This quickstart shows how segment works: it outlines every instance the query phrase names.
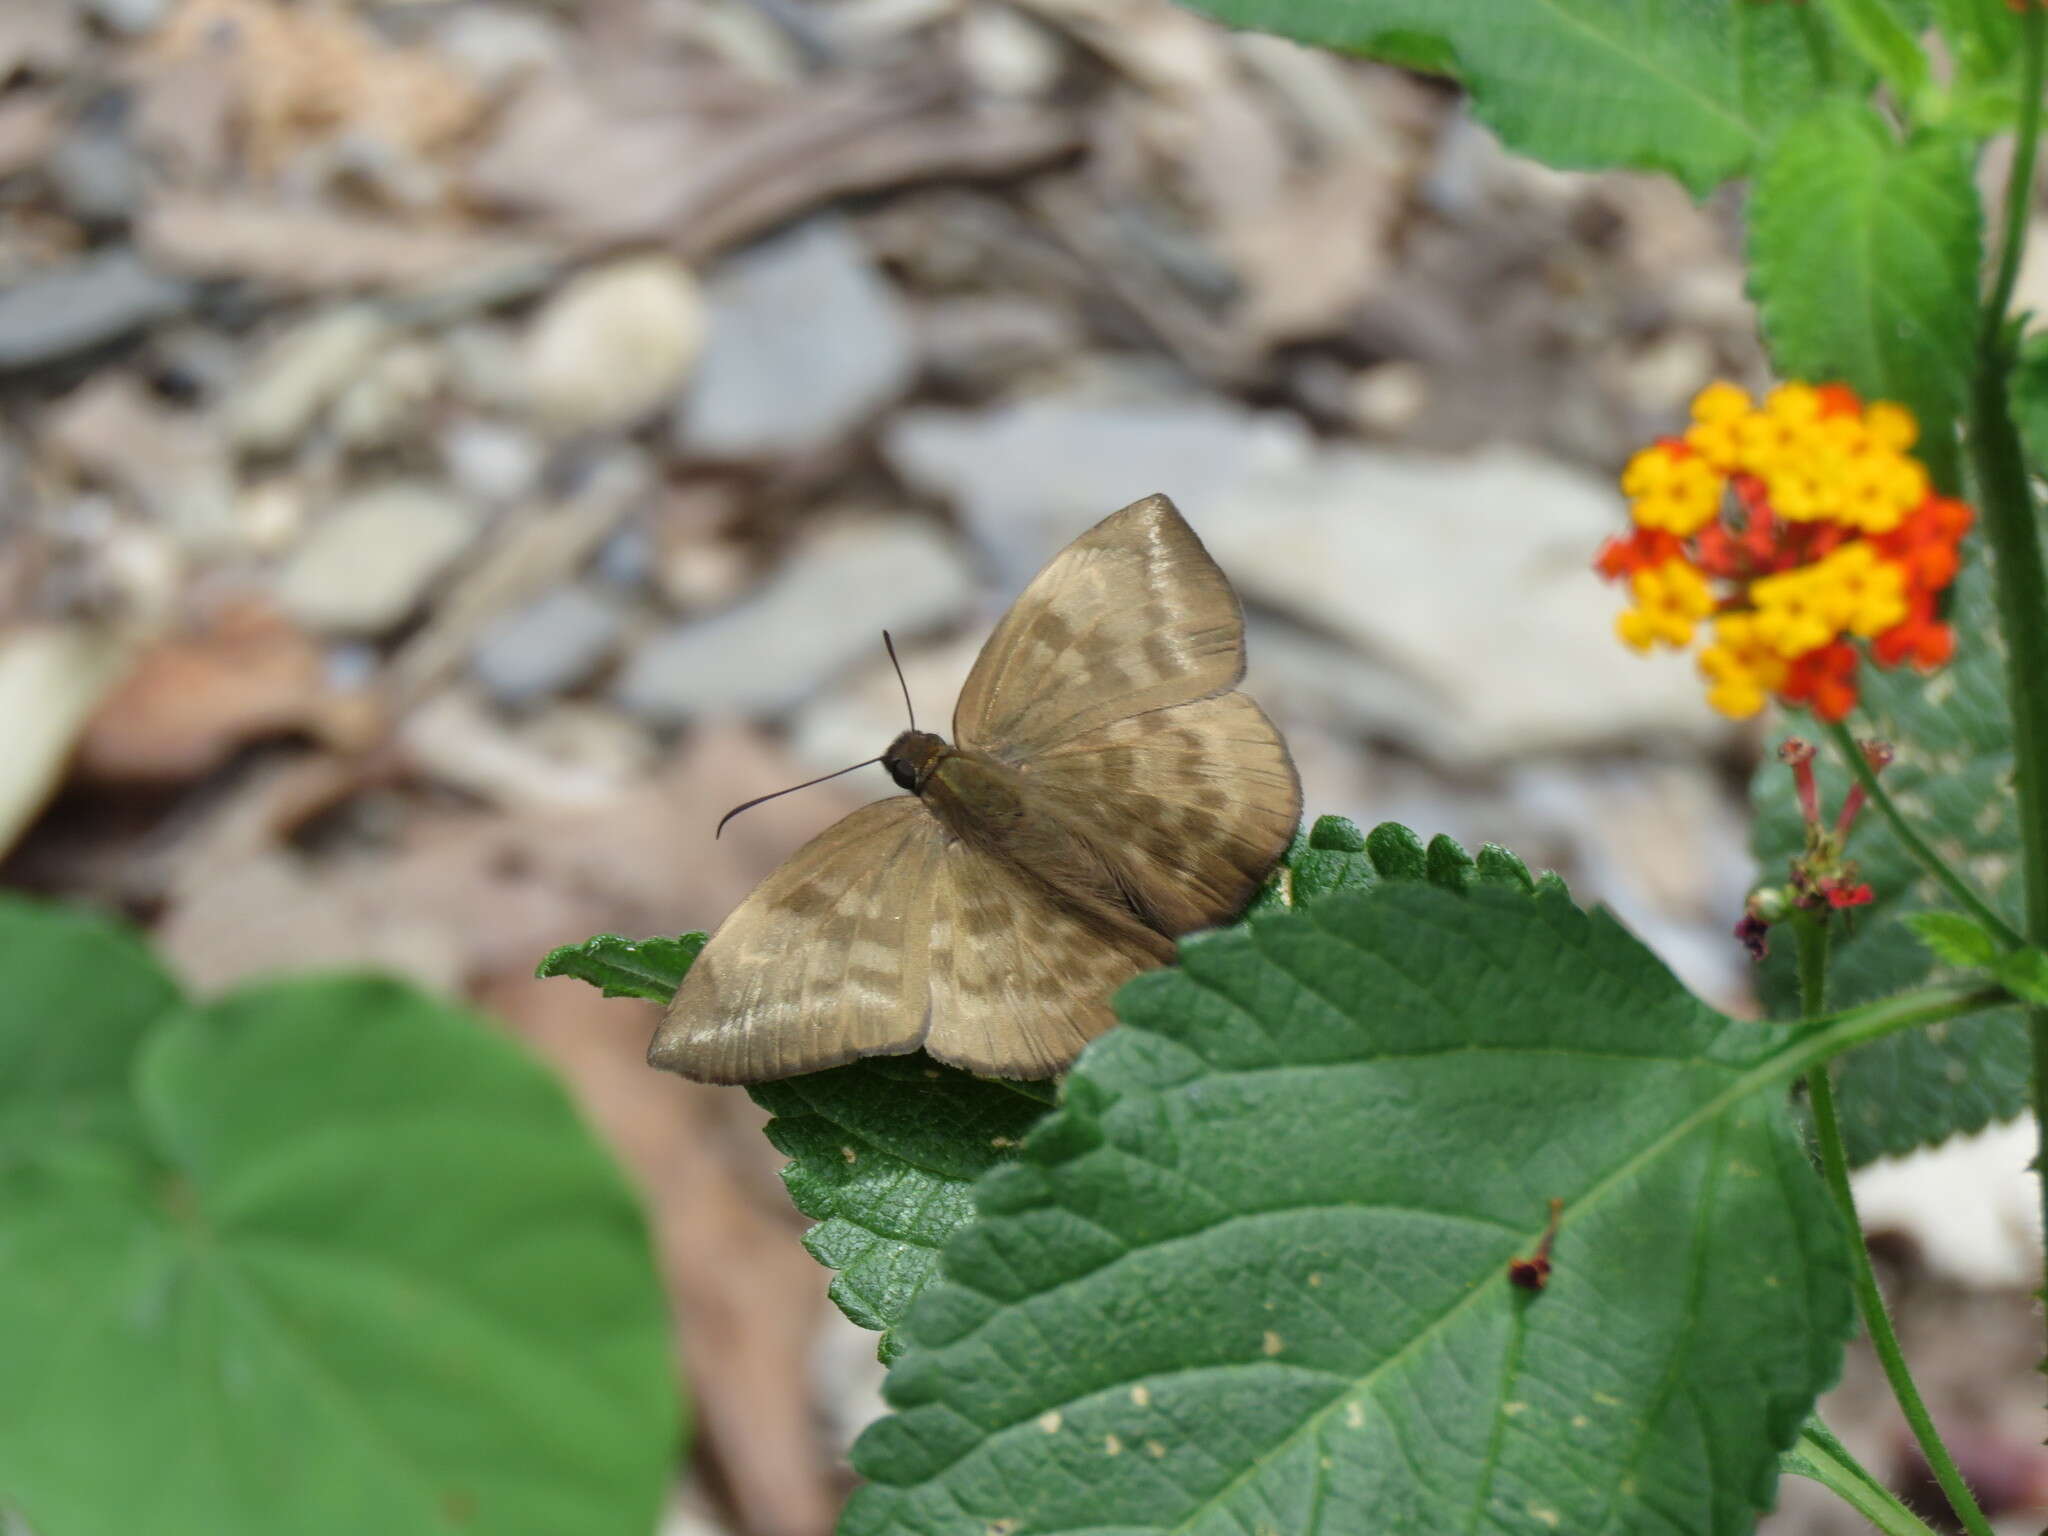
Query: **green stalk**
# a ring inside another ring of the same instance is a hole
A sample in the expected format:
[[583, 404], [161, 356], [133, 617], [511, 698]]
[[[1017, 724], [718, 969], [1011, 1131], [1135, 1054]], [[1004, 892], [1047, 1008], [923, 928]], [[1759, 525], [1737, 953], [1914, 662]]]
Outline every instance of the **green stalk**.
[[[1806, 1077], [1825, 1182], [1843, 1221], [1857, 1303], [1875, 1352], [1901, 1410], [1945, 1496], [1969, 1536], [1995, 1536], [1942, 1441], [1909, 1372], [1865, 1246], [1849, 1178], [1847, 1158], [1834, 1100], [1828, 1066], [1824, 1063]], [[1824, 923], [1803, 911], [1795, 916], [1802, 1016], [1814, 1017], [1824, 1008], [1828, 936]]]
[[[2020, 840], [2018, 852], [2025, 893], [2024, 937], [2032, 946], [2048, 946], [2048, 580], [2020, 443], [2006, 397], [2016, 337], [2005, 320], [2024, 248], [2041, 122], [2044, 51], [2048, 51], [2048, 15], [2031, 5], [2021, 14], [2021, 111], [2006, 198], [1999, 263], [1982, 315], [1976, 372], [1971, 391], [1968, 440], [1985, 535], [1992, 552], [1996, 595], [2006, 652], [2007, 688], [2012, 714]], [[2048, 1137], [2048, 1009], [2037, 1005], [2025, 1011], [2032, 1056], [2032, 1100], [2044, 1139]], [[2044, 1219], [2048, 1219], [2048, 1143], [2036, 1157]]]
[[1793, 1449], [1781, 1456], [1780, 1471], [1817, 1481], [1844, 1500], [1884, 1536], [1934, 1536], [1934, 1532], [1854, 1458], [1817, 1418], [1810, 1419]]
[[1869, 803], [1878, 810], [1901, 845], [1946, 889], [1959, 905], [2010, 949], [2024, 948], [2025, 940], [1974, 888], [1925, 841], [1892, 801], [1846, 725], [1835, 723], [1827, 727], [1837, 749], [1864, 790]]

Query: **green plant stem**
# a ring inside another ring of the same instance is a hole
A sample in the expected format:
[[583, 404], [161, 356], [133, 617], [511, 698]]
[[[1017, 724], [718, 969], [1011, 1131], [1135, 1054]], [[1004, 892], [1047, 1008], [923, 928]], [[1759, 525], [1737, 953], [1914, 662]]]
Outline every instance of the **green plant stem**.
[[1781, 1471], [1819, 1482], [1846, 1502], [1885, 1536], [1934, 1536], [1934, 1532], [1860, 1464], [1817, 1418], [1809, 1420], [1794, 1448], [1781, 1458]]
[[1837, 722], [1827, 727], [1831, 738], [1871, 803], [1887, 823], [1896, 838], [1968, 913], [1999, 938], [2006, 948], [2022, 948], [2025, 942], [2020, 933], [1991, 907], [1974, 888], [1927, 843], [1904, 817], [1886, 791], [1847, 726]]
[[[2021, 13], [2021, 111], [2006, 198], [1998, 268], [1985, 303], [1968, 419], [1968, 442], [1985, 536], [1993, 555], [1993, 575], [2006, 657], [2007, 692], [2012, 714], [2020, 863], [2025, 895], [2024, 937], [2031, 946], [2048, 946], [2048, 581], [2021, 445], [2009, 410], [2008, 383], [2014, 359], [2015, 333], [2005, 319], [2024, 250], [2041, 119], [2044, 52], [2048, 52], [2048, 15], [2031, 5]], [[2033, 1107], [2044, 1138], [2048, 1138], [2048, 1008], [2033, 1005], [2025, 1013], [2031, 1048]], [[2048, 1142], [2035, 1157], [2044, 1220], [2048, 1220]]]
[[2013, 1002], [2012, 996], [2001, 984], [1955, 984], [1930, 986], [1895, 994], [1811, 1022], [1785, 1051], [1771, 1057], [1769, 1063], [1758, 1068], [1753, 1088], [1771, 1080], [1791, 1081], [1845, 1051], [1904, 1030], [1943, 1022]]
[[[1865, 1246], [1849, 1178], [1848, 1164], [1826, 1063], [1806, 1077], [1825, 1181], [1843, 1221], [1857, 1303], [1874, 1349], [1901, 1410], [1949, 1504], [1969, 1536], [1994, 1536], [1991, 1528], [1942, 1441], [1909, 1372]], [[1824, 1007], [1828, 937], [1824, 923], [1803, 912], [1795, 917], [1802, 1013], [1810, 1017]]]
[[2021, 60], [2020, 111], [2003, 215], [1999, 260], [1991, 291], [1987, 296], [1980, 329], [1980, 361], [1988, 361], [2003, 349], [2005, 316], [2020, 269], [2031, 208], [2033, 179], [2042, 110], [2044, 39], [2048, 39], [2048, 17], [2031, 5], [2021, 14]]

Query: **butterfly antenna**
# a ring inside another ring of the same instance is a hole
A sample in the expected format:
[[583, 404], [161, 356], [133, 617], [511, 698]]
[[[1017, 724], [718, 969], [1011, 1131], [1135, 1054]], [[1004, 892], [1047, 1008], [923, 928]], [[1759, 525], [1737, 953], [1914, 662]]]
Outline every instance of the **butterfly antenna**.
[[740, 813], [774, 798], [806, 788], [880, 762], [882, 758], [878, 756], [794, 786], [749, 800], [731, 809], [721, 819], [714, 833], [714, 841], [721, 834], [724, 826]]
[[899, 681], [904, 697], [912, 731], [917, 729], [915, 720], [914, 709], [905, 678], [899, 663], [889, 631], [884, 630], [883, 637], [888, 654]]

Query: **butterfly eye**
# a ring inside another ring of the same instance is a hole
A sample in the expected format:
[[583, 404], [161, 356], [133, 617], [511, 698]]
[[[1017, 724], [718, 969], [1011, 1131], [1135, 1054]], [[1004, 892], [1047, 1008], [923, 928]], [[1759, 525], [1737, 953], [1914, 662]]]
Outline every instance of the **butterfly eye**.
[[895, 783], [906, 791], [914, 792], [918, 789], [916, 766], [909, 758], [892, 752], [884, 756], [884, 765]]

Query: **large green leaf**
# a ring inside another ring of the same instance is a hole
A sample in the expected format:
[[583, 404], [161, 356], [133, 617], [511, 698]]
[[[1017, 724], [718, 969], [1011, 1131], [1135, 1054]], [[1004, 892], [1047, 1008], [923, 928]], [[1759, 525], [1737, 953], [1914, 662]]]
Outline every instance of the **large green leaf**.
[[[1981, 540], [1970, 539], [1951, 617], [1960, 640], [1951, 666], [1927, 678], [1910, 671], [1867, 674], [1862, 689], [1863, 709], [1851, 722], [1858, 735], [1890, 741], [1898, 755], [1880, 782], [1915, 827], [2017, 927], [2021, 917], [2011, 733], [1988, 569]], [[2007, 1009], [1920, 1031], [1890, 1036], [1850, 1053], [1836, 1067], [1843, 1132], [1853, 1164], [1909, 1151], [2020, 1113], [2027, 1105], [2031, 1058], [2019, 1012]], [[1828, 1004], [1844, 1007], [1952, 973], [1899, 926], [1903, 914], [1954, 905], [1873, 810], [1856, 823], [1850, 849], [1877, 895], [1875, 905], [1856, 910], [1833, 944]], [[1789, 770], [1769, 761], [1756, 773], [1754, 845], [1765, 881], [1780, 881], [1802, 833]], [[1760, 978], [1773, 1013], [1791, 1017], [1799, 1008], [1790, 942], [1777, 945]], [[1818, 764], [1825, 807], [1839, 806], [1848, 782], [1847, 767], [1826, 757]]]
[[1961, 409], [1974, 356], [1980, 217], [1967, 139], [1931, 133], [1903, 142], [1873, 109], [1859, 100], [1837, 98], [1787, 128], [1758, 172], [1749, 214], [1751, 279], [1775, 367], [1782, 376], [1848, 383], [1868, 398], [1891, 399], [1914, 409], [1936, 478], [1952, 484], [1954, 422]]
[[1798, 6], [1706, 0], [1192, 0], [1195, 7], [1230, 23], [1398, 62], [1448, 63], [1471, 92], [1475, 112], [1511, 149], [1564, 168], [1628, 167], [1669, 171], [1699, 193], [1748, 169], [1778, 122], [1802, 110], [1816, 90], [1815, 36]]
[[[1094, 1533], [1749, 1532], [1815, 1394], [1834, 1380], [1851, 1311], [1840, 1231], [1783, 1103], [1787, 1032], [1726, 1019], [1701, 1004], [1609, 917], [1584, 915], [1552, 888], [1531, 895], [1482, 880], [1465, 894], [1398, 882], [1183, 945], [1181, 967], [1140, 977], [1118, 996], [1124, 1026], [1090, 1047], [1070, 1077], [1063, 1106], [974, 1191], [981, 1217], [944, 1249], [943, 1278], [915, 1306], [888, 1394], [898, 1413], [869, 1430], [854, 1456], [871, 1485], [856, 1494], [841, 1528], [850, 1536]], [[1535, 1250], [1553, 1196], [1565, 1202], [1548, 1288], [1532, 1294], [1509, 1283], [1508, 1263]]]
[[0, 1423], [0, 1491], [43, 1536], [329, 1536], [646, 1534], [668, 1483], [679, 1418], [662, 1301], [636, 1203], [549, 1073], [481, 1024], [393, 982], [331, 978], [257, 986], [165, 1020], [140, 1051], [134, 1089], [152, 1158], [88, 1143], [0, 1175]]
[[20, 1159], [45, 1155], [76, 1138], [117, 1138], [135, 1145], [141, 1136], [129, 1087], [133, 1058], [152, 1025], [180, 1001], [175, 985], [137, 937], [111, 920], [89, 913], [0, 896], [0, 1170]]

